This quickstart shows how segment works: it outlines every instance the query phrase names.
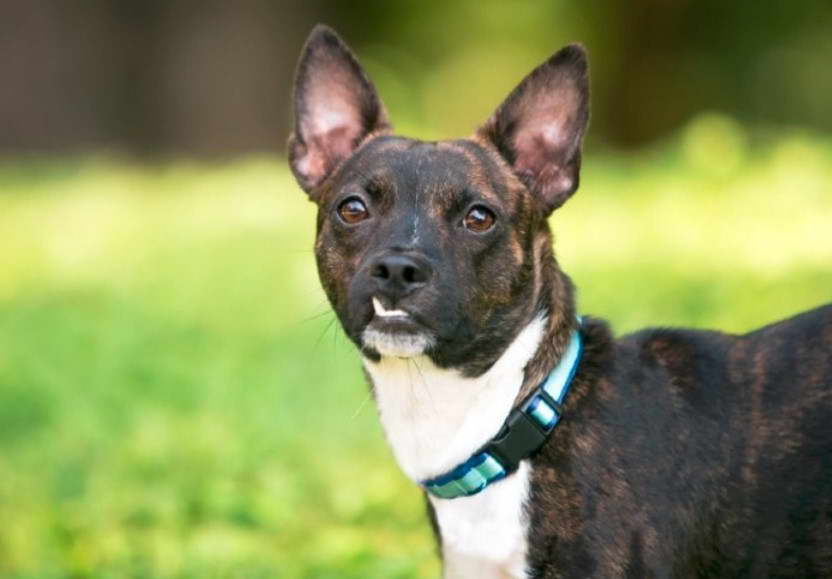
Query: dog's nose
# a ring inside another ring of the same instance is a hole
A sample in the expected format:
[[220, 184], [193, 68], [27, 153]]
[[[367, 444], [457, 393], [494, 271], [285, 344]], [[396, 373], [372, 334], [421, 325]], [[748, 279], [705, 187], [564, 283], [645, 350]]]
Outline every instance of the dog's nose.
[[417, 256], [398, 254], [390, 254], [378, 258], [373, 264], [370, 272], [379, 289], [388, 294], [393, 298], [402, 297], [425, 285], [431, 277], [432, 269], [426, 260]]

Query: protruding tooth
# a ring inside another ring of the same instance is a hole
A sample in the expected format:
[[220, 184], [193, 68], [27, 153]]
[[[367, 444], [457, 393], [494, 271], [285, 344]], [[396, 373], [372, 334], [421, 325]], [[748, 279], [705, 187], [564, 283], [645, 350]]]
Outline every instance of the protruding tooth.
[[408, 313], [402, 310], [397, 309], [393, 310], [386, 310], [384, 307], [376, 297], [372, 297], [372, 301], [374, 309], [376, 315], [380, 317], [407, 317], [410, 315]]

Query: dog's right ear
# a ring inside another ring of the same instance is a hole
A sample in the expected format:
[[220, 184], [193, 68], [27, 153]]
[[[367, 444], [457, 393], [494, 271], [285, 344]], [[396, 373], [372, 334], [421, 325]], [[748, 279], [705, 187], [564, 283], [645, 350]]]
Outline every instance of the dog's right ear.
[[383, 105], [372, 83], [348, 47], [332, 29], [324, 25], [317, 25], [311, 32], [300, 57], [295, 80], [294, 106], [295, 122], [294, 131], [289, 140], [288, 150], [290, 166], [301, 187], [315, 200], [317, 188], [343, 160], [349, 157], [368, 136], [388, 132], [391, 128]]

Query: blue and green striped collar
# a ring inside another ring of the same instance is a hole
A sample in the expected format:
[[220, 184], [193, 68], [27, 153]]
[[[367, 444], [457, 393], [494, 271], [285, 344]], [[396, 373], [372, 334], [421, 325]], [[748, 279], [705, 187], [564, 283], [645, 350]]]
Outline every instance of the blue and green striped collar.
[[541, 446], [558, 423], [562, 414], [562, 405], [581, 359], [582, 342], [579, 330], [574, 330], [566, 351], [557, 365], [543, 382], [527, 397], [521, 405], [511, 411], [498, 434], [466, 461], [444, 474], [420, 483], [432, 496], [449, 499], [477, 494], [490, 484], [503, 478], [517, 469], [521, 460], [527, 458]]

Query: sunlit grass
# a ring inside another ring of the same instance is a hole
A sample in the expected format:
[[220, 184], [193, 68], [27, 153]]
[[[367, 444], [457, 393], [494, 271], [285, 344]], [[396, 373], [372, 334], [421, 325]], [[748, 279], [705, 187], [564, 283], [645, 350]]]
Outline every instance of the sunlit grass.
[[[278, 159], [262, 158], [217, 165], [179, 162], [153, 169], [104, 159], [34, 164], [25, 162], [0, 166], [0, 521], [0, 576], [18, 578], [111, 577], [434, 577], [438, 569], [418, 490], [398, 472], [385, 445], [352, 348], [338, 332], [318, 284], [311, 252], [315, 212]], [[824, 138], [795, 134], [752, 145], [735, 122], [711, 115], [694, 123], [676, 140], [636, 156], [589, 156], [580, 192], [553, 219], [560, 262], [578, 284], [581, 311], [607, 317], [620, 333], [648, 324], [712, 326], [739, 332], [832, 300], [832, 143]]]

